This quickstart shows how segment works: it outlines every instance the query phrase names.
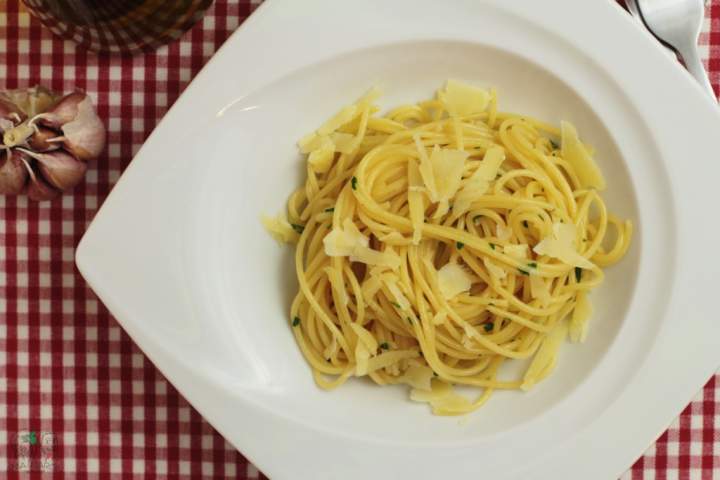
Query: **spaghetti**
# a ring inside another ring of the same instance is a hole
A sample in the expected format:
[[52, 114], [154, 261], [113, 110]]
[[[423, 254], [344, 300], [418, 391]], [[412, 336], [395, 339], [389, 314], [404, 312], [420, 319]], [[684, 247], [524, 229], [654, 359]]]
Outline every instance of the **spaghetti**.
[[[460, 415], [480, 407], [496, 389], [528, 389], [548, 375], [555, 366], [557, 351], [565, 339], [584, 341], [591, 309], [587, 293], [603, 281], [603, 269], [622, 258], [631, 242], [632, 224], [608, 213], [599, 191], [605, 188], [605, 180], [593, 160], [591, 147], [581, 142], [573, 125], [562, 121], [560, 129], [533, 118], [497, 111], [497, 93], [450, 80], [434, 99], [394, 109], [379, 117], [375, 90], [343, 109], [298, 144], [307, 157], [307, 180], [290, 196], [286, 216], [262, 219], [275, 238], [296, 244], [295, 263], [300, 290], [291, 305], [290, 326], [320, 388], [335, 389], [352, 376], [367, 376], [379, 385], [408, 384], [413, 400], [429, 403], [435, 415]], [[529, 363], [521, 378], [504, 378], [500, 368], [507, 360], [525, 360]], [[470, 399], [452, 389], [458, 385], [478, 388], [477, 397]]]

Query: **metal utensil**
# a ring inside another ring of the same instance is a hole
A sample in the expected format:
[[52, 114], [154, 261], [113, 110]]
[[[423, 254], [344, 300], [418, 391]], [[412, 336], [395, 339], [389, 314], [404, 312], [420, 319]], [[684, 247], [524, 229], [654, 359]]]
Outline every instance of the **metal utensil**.
[[697, 44], [700, 31], [703, 23], [705, 2], [701, 0], [626, 0], [627, 7], [633, 15], [640, 19], [652, 34], [664, 44], [676, 52], [682, 59], [687, 69], [715, 100], [715, 94], [699, 54]]
[[642, 22], [642, 19], [639, 12], [637, 4], [635, 0], [625, 0], [625, 3], [627, 7], [630, 12], [635, 18], [641, 22]]

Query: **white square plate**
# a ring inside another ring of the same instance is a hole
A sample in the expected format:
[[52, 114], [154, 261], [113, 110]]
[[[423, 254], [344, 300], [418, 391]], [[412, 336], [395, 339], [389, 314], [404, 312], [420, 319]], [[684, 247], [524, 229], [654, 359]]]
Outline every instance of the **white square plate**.
[[[611, 0], [362, 0], [270, 0], [243, 24], [194, 81], [141, 149], [110, 195], [78, 247], [77, 264], [87, 281], [141, 348], [205, 418], [273, 479], [460, 478], [613, 478], [622, 473], [680, 411], [720, 363], [720, 331], [714, 295], [720, 266], [716, 245], [720, 229], [713, 216], [720, 168], [717, 151], [720, 114], [693, 80]], [[530, 393], [496, 393], [485, 408], [462, 419], [433, 417], [426, 406], [409, 402], [405, 391], [353, 381], [334, 392], [319, 391], [288, 330], [287, 311], [295, 286], [290, 252], [272, 242], [259, 224], [260, 213], [277, 213], [303, 176], [294, 141], [375, 84], [384, 90], [383, 106], [426, 98], [449, 77], [498, 88], [502, 109], [527, 113], [555, 122], [570, 119], [596, 148], [610, 187], [605, 195], [611, 209], [635, 222], [638, 234], [625, 261], [609, 270], [606, 282], [593, 295], [595, 312], [587, 344], [566, 347], [554, 375]]]

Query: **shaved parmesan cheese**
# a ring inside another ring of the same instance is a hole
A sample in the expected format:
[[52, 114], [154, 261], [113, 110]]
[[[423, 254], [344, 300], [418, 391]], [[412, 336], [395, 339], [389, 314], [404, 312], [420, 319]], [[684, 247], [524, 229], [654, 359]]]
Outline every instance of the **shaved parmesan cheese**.
[[443, 397], [452, 391], [450, 385], [446, 382], [435, 379], [431, 381], [431, 389], [428, 391], [419, 391], [415, 390], [411, 391], [411, 400], [419, 402], [431, 402]]
[[351, 219], [345, 218], [343, 225], [344, 228], [334, 228], [331, 232], [327, 234], [323, 240], [324, 247], [326, 255], [331, 256], [348, 256], [352, 255], [358, 250], [362, 248], [367, 248], [369, 244], [369, 239], [359, 231]]
[[322, 137], [318, 135], [314, 131], [299, 140], [298, 143], [301, 153], [307, 154], [319, 147], [321, 142]]
[[370, 359], [371, 353], [367, 348], [362, 342], [358, 342], [355, 351], [355, 359], [356, 363], [355, 374], [357, 376], [363, 376], [368, 374], [369, 368], [368, 364]]
[[378, 348], [378, 343], [373, 334], [362, 326], [356, 323], [349, 324], [358, 337], [358, 341], [364, 344], [369, 352], [376, 352]]
[[484, 112], [488, 107], [490, 100], [490, 95], [487, 90], [479, 88], [454, 80], [448, 80], [444, 91], [441, 91], [439, 95], [440, 99], [449, 113], [454, 116], [465, 116]]
[[432, 403], [433, 413], [437, 415], [460, 415], [468, 412], [473, 408], [471, 402], [466, 398], [452, 391], [451, 394], [440, 399]]
[[365, 300], [366, 304], [370, 305], [374, 304], [374, 298], [377, 293], [382, 286], [381, 277], [379, 276], [370, 275], [368, 279], [363, 282], [362, 288], [363, 296]]
[[508, 255], [515, 258], [520, 259], [524, 259], [528, 258], [528, 245], [524, 244], [518, 244], [516, 245], [508, 245], [503, 248], [503, 252]]
[[579, 140], [577, 131], [571, 123], [562, 120], [561, 125], [561, 156], [573, 167], [582, 187], [603, 190], [606, 188], [606, 183], [601, 171], [593, 159], [590, 152]]
[[411, 400], [418, 402], [426, 402], [430, 404], [434, 413], [438, 415], [453, 415], [467, 412], [473, 407], [470, 401], [454, 392], [451, 385], [445, 382], [434, 379], [431, 382], [431, 390], [427, 391], [418, 389], [412, 389], [410, 396]]
[[400, 305], [400, 310], [406, 310], [410, 308], [410, 303], [401, 290], [397, 285], [398, 279], [396, 275], [388, 273], [383, 275], [382, 278], [383, 282], [387, 287], [390, 291], [393, 297], [394, 302]]
[[464, 269], [460, 265], [453, 263], [448, 263], [438, 271], [438, 286], [445, 299], [451, 299], [461, 293], [469, 290], [472, 284], [472, 276]]
[[564, 341], [567, 335], [568, 327], [567, 323], [564, 319], [559, 321], [553, 330], [547, 335], [528, 368], [525, 374], [521, 388], [526, 391], [531, 389], [535, 384], [543, 379], [553, 371], [557, 359], [557, 355], [560, 346]]
[[328, 135], [334, 132], [339, 128], [353, 120], [358, 113], [358, 107], [355, 105], [350, 105], [343, 108], [337, 113], [323, 124], [316, 132], [320, 135]]
[[376, 265], [388, 267], [394, 269], [400, 267], [401, 260], [398, 254], [397, 254], [388, 246], [386, 250], [382, 252], [371, 249], [367, 247], [356, 247], [350, 257], [350, 261], [363, 263], [369, 265]]
[[551, 298], [550, 292], [548, 286], [541, 276], [535, 275], [531, 273], [530, 280], [531, 296], [536, 299], [540, 300], [543, 305], [546, 305], [550, 302]]
[[323, 141], [331, 135], [332, 141], [337, 147], [337, 151], [344, 153], [351, 153], [358, 145], [355, 141], [356, 139], [354, 135], [338, 132], [336, 131], [351, 122], [363, 113], [366, 109], [371, 108], [371, 105], [381, 94], [380, 90], [374, 87], [370, 90], [353, 105], [346, 106], [328, 120], [317, 130], [305, 136], [298, 141], [301, 153], [307, 154], [321, 147]]
[[273, 238], [282, 243], [289, 243], [297, 241], [299, 236], [288, 221], [285, 216], [281, 214], [276, 217], [269, 217], [264, 215], [261, 217], [261, 221], [264, 227]]
[[423, 391], [431, 391], [431, 381], [433, 377], [433, 372], [429, 367], [422, 365], [413, 365], [415, 364], [409, 366], [400, 379], [400, 382], [411, 386], [416, 389]]
[[335, 146], [328, 136], [320, 137], [320, 144], [316, 149], [312, 151], [308, 157], [308, 162], [317, 173], [326, 173], [330, 168], [334, 159]]
[[593, 264], [587, 259], [578, 253], [575, 247], [576, 240], [576, 226], [572, 224], [560, 223], [553, 224], [553, 234], [545, 238], [534, 247], [533, 251], [540, 255], [546, 255], [560, 260], [567, 265], [588, 268], [592, 268]]
[[415, 350], [396, 350], [394, 351], [386, 352], [369, 359], [367, 369], [368, 373], [385, 368], [400, 361], [412, 358], [416, 358], [419, 356], [419, 352]]
[[498, 224], [496, 228], [496, 235], [499, 240], [503, 241], [507, 241], [511, 238], [512, 234], [512, 228], [504, 226], [505, 225]]
[[487, 258], [483, 258], [483, 262], [489, 273], [493, 276], [500, 280], [506, 278], [507, 274], [505, 270], [497, 265], [491, 260]]
[[468, 211], [472, 203], [480, 198], [488, 191], [490, 184], [496, 177], [499, 168], [505, 159], [505, 154], [503, 148], [495, 146], [487, 150], [483, 160], [480, 165], [457, 193], [454, 200], [453, 209], [456, 215], [461, 215]]
[[456, 193], [460, 185], [464, 168], [465, 162], [469, 154], [463, 151], [448, 149], [443, 149], [436, 145], [429, 157], [421, 158], [421, 162], [419, 167], [419, 171], [432, 201], [439, 204], [438, 209], [435, 214], [436, 218], [445, 214], [449, 208], [449, 201]]
[[[420, 137], [417, 133], [413, 135], [413, 140], [416, 148], [418, 152], [418, 156], [421, 168], [423, 166], [431, 172], [431, 167], [429, 157]], [[431, 189], [436, 193], [436, 188], [434, 182], [434, 178], [430, 174], [427, 179], [421, 178], [426, 185], [428, 182], [432, 183]], [[413, 180], [413, 183], [417, 184], [417, 180]], [[414, 185], [417, 186], [422, 186], [420, 185]]]
[[586, 292], [578, 292], [575, 307], [570, 321], [569, 332], [570, 341], [577, 343], [581, 343], [585, 341], [589, 324], [588, 320], [592, 313], [592, 306], [589, 300]]
[[335, 146], [335, 150], [341, 153], [351, 153], [357, 145], [355, 141], [356, 139], [355, 135], [344, 133], [339, 132], [335, 132], [330, 135], [330, 138]]

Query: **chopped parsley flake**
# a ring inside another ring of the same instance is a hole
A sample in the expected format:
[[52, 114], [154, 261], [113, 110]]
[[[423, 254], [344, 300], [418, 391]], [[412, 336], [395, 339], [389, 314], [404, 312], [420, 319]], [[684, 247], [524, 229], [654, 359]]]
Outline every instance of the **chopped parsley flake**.
[[496, 245], [493, 243], [489, 243], [490, 248], [493, 250], [497, 249], [496, 248]]
[[299, 317], [297, 316], [295, 316], [292, 323], [292, 326], [295, 327], [299, 325], [301, 321]]
[[379, 345], [380, 348], [385, 350], [389, 350], [389, 344], [386, 342], [384, 342]]
[[401, 309], [401, 305], [399, 303], [395, 302], [390, 302], [395, 308], [400, 309]]
[[531, 262], [526, 265], [530, 268], [536, 269], [537, 267], [537, 263], [535, 262]]
[[554, 141], [553, 140], [549, 140], [552, 147], [556, 150], [560, 149], [560, 145]]
[[351, 186], [353, 190], [356, 190], [357, 188], [357, 183], [358, 181], [356, 177], [354, 175], [351, 180]]
[[530, 274], [529, 272], [522, 269], [518, 268], [519, 273], [523, 275], [529, 276]]
[[457, 241], [459, 242], [456, 242], [456, 246], [458, 250], [461, 250], [464, 246], [464, 244], [465, 243]]
[[579, 283], [581, 281], [582, 277], [582, 268], [580, 267], [575, 267], [575, 275], [576, 281]]
[[291, 226], [297, 233], [302, 234], [304, 230], [305, 227], [302, 225], [292, 223]]
[[488, 332], [492, 331], [494, 327], [494, 323], [490, 322], [484, 324], [483, 327], [486, 332]]
[[334, 207], [332, 207], [325, 209], [324, 212], [329, 213], [334, 212]]

